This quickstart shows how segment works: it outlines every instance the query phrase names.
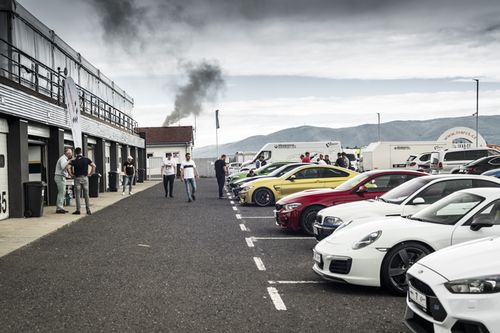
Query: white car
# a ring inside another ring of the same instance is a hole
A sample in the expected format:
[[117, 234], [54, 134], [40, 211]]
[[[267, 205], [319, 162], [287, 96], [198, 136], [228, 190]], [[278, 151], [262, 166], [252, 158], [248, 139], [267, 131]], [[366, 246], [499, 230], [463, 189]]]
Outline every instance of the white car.
[[384, 218], [338, 230], [317, 244], [313, 251], [314, 264], [313, 270], [325, 279], [341, 281], [354, 284], [378, 287], [382, 286], [395, 293], [404, 294], [407, 286], [406, 272], [412, 265], [427, 254], [451, 245], [471, 240], [500, 234], [500, 188], [477, 188], [455, 192], [410, 217], [400, 217]]
[[456, 191], [469, 188], [486, 187], [500, 187], [500, 179], [486, 176], [470, 175], [435, 175], [415, 178], [400, 185], [386, 193], [376, 200], [368, 200], [336, 205], [326, 208], [318, 212], [313, 229], [316, 235], [328, 235], [340, 226], [352, 225], [370, 221], [377, 218], [387, 216], [404, 216], [414, 214], [440, 199]]
[[428, 171], [430, 164], [430, 160], [431, 152], [425, 152], [427, 153], [422, 153], [415, 155], [410, 155], [406, 162], [406, 166], [405, 168], [409, 170]]
[[422, 259], [408, 270], [409, 289], [407, 299], [407, 307], [405, 317], [405, 324], [414, 332], [434, 332], [438, 333], [465, 332], [500, 332], [500, 237], [490, 237], [458, 245], [441, 250]]

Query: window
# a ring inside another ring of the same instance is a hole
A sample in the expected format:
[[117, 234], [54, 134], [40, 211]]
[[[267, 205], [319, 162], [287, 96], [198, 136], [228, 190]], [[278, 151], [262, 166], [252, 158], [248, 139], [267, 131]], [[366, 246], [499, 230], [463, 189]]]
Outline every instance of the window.
[[470, 188], [472, 187], [472, 179], [461, 179], [459, 180], [452, 180], [439, 182], [432, 185], [417, 195], [417, 197], [421, 197], [425, 200], [425, 204], [431, 204], [459, 190]]
[[488, 156], [495, 156], [500, 154], [500, 152], [496, 150], [488, 150]]
[[305, 179], [320, 178], [320, 169], [318, 168], [308, 168], [300, 171], [295, 174], [297, 180], [298, 179]]
[[479, 187], [500, 187], [500, 184], [499, 184], [492, 182], [484, 180], [473, 180], [472, 183], [474, 188]]
[[406, 175], [395, 174], [393, 175], [385, 175], [377, 177], [366, 183], [364, 185], [367, 189], [368, 192], [386, 192], [402, 184], [411, 178]]
[[465, 160], [475, 160], [484, 157], [488, 155], [488, 151], [486, 150], [467, 150], [463, 153], [465, 153]]
[[147, 156], [147, 158], [149, 158], [153, 157], [153, 154], [152, 153], [148, 153]]
[[431, 155], [430, 153], [426, 154], [425, 154], [420, 157], [420, 161], [428, 161], [430, 159]]
[[496, 200], [488, 205], [481, 211], [478, 213], [473, 217], [465, 224], [463, 225], [470, 225], [474, 219], [476, 217], [481, 216], [485, 216], [490, 217], [490, 218], [494, 225], [500, 225], [500, 200]]
[[455, 152], [448, 152], [445, 154], [444, 161], [455, 161], [466, 160], [464, 151], [457, 151]]
[[500, 165], [500, 157], [496, 158], [494, 158], [490, 160], [489, 164], [493, 165], [498, 166]]
[[348, 177], [349, 174], [340, 170], [338, 170], [331, 168], [322, 168], [322, 178], [327, 178], [344, 177]]
[[0, 155], [0, 168], [5, 168], [5, 155], [1, 154]]

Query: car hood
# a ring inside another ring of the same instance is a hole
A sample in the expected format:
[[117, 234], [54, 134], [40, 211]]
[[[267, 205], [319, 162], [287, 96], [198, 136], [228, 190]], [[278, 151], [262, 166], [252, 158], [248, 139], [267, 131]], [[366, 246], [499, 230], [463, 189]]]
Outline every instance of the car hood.
[[341, 204], [323, 209], [318, 214], [322, 216], [328, 216], [337, 217], [341, 219], [345, 222], [355, 219], [360, 219], [368, 217], [374, 217], [376, 218], [388, 215], [394, 215], [401, 214], [402, 206], [377, 200], [370, 199], [370, 200], [361, 201]]
[[301, 201], [301, 200], [310, 196], [323, 195], [325, 195], [332, 194], [336, 192], [340, 192], [342, 191], [337, 191], [334, 189], [329, 188], [327, 189], [311, 189], [298, 192], [287, 196], [278, 201], [279, 204], [285, 204], [293, 202]]
[[449, 280], [453, 280], [490, 275], [496, 275], [500, 274], [500, 241], [500, 237], [490, 237], [459, 244], [443, 249], [421, 259], [418, 263], [436, 272]]

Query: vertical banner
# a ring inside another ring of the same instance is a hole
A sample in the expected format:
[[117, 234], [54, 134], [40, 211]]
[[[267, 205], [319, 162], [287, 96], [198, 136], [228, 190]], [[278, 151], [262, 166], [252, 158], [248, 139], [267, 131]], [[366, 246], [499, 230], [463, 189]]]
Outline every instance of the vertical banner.
[[80, 107], [78, 91], [75, 83], [71, 77], [66, 77], [64, 84], [64, 93], [67, 111], [67, 125], [71, 128], [74, 145], [74, 149], [78, 147], [82, 148], [82, 141], [81, 118]]
[[216, 129], [219, 129], [220, 128], [219, 119], [219, 110], [215, 110], [216, 124]]

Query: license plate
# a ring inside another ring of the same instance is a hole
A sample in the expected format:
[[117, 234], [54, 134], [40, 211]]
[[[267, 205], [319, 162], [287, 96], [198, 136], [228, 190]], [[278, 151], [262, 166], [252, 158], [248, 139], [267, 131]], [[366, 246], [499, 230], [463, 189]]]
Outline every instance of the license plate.
[[313, 252], [313, 259], [315, 262], [320, 263], [321, 261], [321, 254], [317, 253], [318, 252]]
[[411, 300], [421, 307], [426, 310], [427, 308], [427, 301], [426, 296], [410, 286], [408, 294], [410, 299]]

